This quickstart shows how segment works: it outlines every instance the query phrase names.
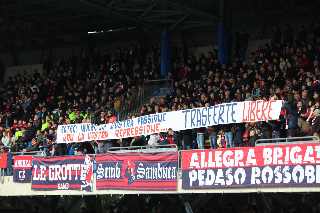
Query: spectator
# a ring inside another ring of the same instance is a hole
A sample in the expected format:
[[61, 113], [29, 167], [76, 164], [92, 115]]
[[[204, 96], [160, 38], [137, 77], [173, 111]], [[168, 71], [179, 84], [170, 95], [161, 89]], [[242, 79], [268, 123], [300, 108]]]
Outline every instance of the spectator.
[[168, 130], [168, 138], [170, 142], [170, 144], [176, 144], [178, 148], [178, 150], [182, 150], [182, 146], [181, 141], [178, 134], [174, 132], [170, 127]]
[[303, 90], [301, 99], [302, 107], [307, 108], [309, 104], [310, 100], [310, 98], [308, 96], [308, 92], [306, 91], [304, 91]]
[[94, 52], [95, 51], [92, 57], [92, 70], [97, 71], [100, 67], [102, 61], [102, 57], [100, 53], [99, 52], [98, 48], [95, 48]]
[[32, 143], [31, 146], [25, 149], [23, 149], [23, 152], [28, 152], [39, 151], [39, 145], [37, 141], [35, 140], [37, 139], [32, 139]]
[[239, 34], [239, 32], [235, 32], [234, 34], [235, 38], [234, 47], [234, 58], [238, 58], [240, 57], [241, 43], [241, 38]]
[[[297, 130], [298, 126], [297, 124], [298, 122], [298, 110], [295, 108], [297, 108], [295, 104], [293, 104], [290, 106], [286, 103], [284, 103], [284, 105], [287, 111], [288, 115], [286, 119], [288, 124], [288, 128], [287, 126], [288, 131], [287, 136], [288, 138], [295, 137], [296, 135]], [[284, 117], [283, 119], [285, 119]]]
[[256, 142], [258, 139], [258, 133], [257, 135], [256, 130], [250, 130], [250, 137], [249, 146], [254, 147]]
[[158, 136], [159, 134], [158, 144], [161, 145], [165, 145], [170, 144], [170, 141], [166, 138], [164, 133], [163, 132], [159, 132]]
[[305, 26], [300, 26], [298, 35], [297, 36], [296, 41], [296, 45], [299, 46], [305, 45], [307, 42], [307, 32], [305, 28], [303, 27]]
[[273, 34], [272, 38], [271, 43], [273, 49], [275, 48], [276, 44], [281, 43], [281, 32], [279, 28], [278, 29], [278, 25], [274, 25], [273, 28]]
[[46, 55], [44, 56], [43, 65], [43, 70], [50, 70], [52, 67], [52, 60]]
[[320, 134], [320, 118], [319, 113], [320, 115], [320, 109], [316, 109], [313, 113], [312, 118], [312, 135], [314, 136], [318, 136], [319, 138]]
[[293, 42], [293, 31], [289, 24], [285, 24], [284, 31], [283, 41], [283, 45], [286, 47], [290, 47], [291, 44], [292, 46]]
[[308, 123], [301, 118], [299, 116], [298, 121], [298, 128], [297, 137], [302, 137], [308, 135], [309, 135], [310, 129]]
[[202, 128], [198, 128], [197, 131], [197, 139], [198, 149], [204, 149], [204, 136], [205, 130], [206, 128], [204, 127], [200, 127]]
[[188, 50], [184, 43], [181, 43], [180, 48], [179, 59], [180, 65], [180, 67], [182, 63], [186, 64], [187, 62], [188, 54]]
[[[60, 145], [55, 142], [55, 131], [58, 125], [87, 122], [87, 118], [94, 114], [97, 124], [111, 123], [127, 116], [118, 113], [124, 110], [131, 111], [137, 99], [141, 99], [143, 94], [142, 87], [134, 88], [139, 84], [150, 85], [149, 79], [160, 79], [161, 44], [156, 43], [153, 61], [144, 57], [144, 51], [141, 45], [121, 49], [117, 48], [113, 62], [106, 50], [102, 58], [97, 48], [92, 56], [92, 72], [89, 68], [90, 64], [86, 54], [82, 55], [80, 62], [80, 67], [75, 66], [76, 53], [70, 52], [67, 63], [61, 56], [58, 67], [48, 66], [43, 75], [35, 71], [29, 77], [25, 70], [20, 74], [10, 77], [5, 87], [4, 95], [0, 97], [1, 104], [0, 124], [10, 128], [9, 134], [16, 130], [15, 137], [9, 136], [11, 145], [18, 150], [26, 149], [31, 139], [36, 139], [42, 148], [48, 146], [48, 154], [54, 145], [55, 149], [50, 153], [58, 155], [67, 153], [73, 144], [66, 147], [62, 144], [63, 152], [59, 153]], [[230, 71], [225, 64], [220, 65], [217, 55], [217, 50], [208, 51], [207, 57], [203, 54], [199, 54], [199, 60], [189, 53], [185, 45], [181, 45], [181, 49], [177, 54], [177, 63], [173, 63], [173, 68], [167, 78], [173, 78], [175, 83], [173, 93], [162, 99], [160, 103], [156, 103], [151, 98], [148, 108], [144, 106], [142, 115], [185, 109], [201, 106], [213, 106], [219, 103], [228, 103], [232, 101], [252, 101], [257, 98], [265, 101], [286, 99], [291, 109], [291, 115], [288, 109], [283, 111], [279, 120], [257, 123], [257, 127], [261, 130], [261, 138], [271, 138], [269, 132], [271, 127], [273, 139], [279, 137], [285, 130], [280, 127], [288, 119], [287, 131], [294, 133], [289, 127], [294, 127], [296, 123], [299, 134], [307, 134], [303, 119], [312, 124], [314, 111], [320, 107], [318, 96], [319, 85], [318, 50], [319, 41], [308, 43], [303, 28], [298, 35], [296, 45], [293, 44], [292, 28], [286, 24], [284, 31], [284, 46], [279, 45], [278, 39], [280, 30], [275, 25], [273, 38], [271, 42], [272, 50], [268, 44], [258, 46], [257, 51], [252, 52], [247, 62], [236, 57]], [[236, 133], [235, 142], [236, 146], [241, 145], [239, 130], [234, 131], [239, 125], [228, 124], [221, 127], [225, 132], [226, 147], [233, 147], [233, 133]], [[192, 143], [192, 130], [183, 130], [175, 134], [180, 134], [185, 150]], [[240, 56], [244, 58], [248, 43], [249, 35], [243, 30], [239, 42]], [[111, 146], [116, 145], [113, 141], [103, 142], [97, 141], [92, 144], [103, 151], [107, 144]], [[98, 111], [102, 106], [111, 113], [107, 115]], [[79, 150], [90, 153], [90, 147], [85, 151], [83, 145], [79, 145]], [[295, 116], [299, 118], [295, 123], [291, 121]], [[48, 133], [49, 138], [41, 140], [41, 134], [45, 138]], [[125, 138], [123, 144], [130, 145]], [[119, 97], [128, 91], [126, 96]], [[199, 145], [200, 149], [202, 145], [201, 139]], [[198, 133], [200, 137], [203, 129]], [[172, 137], [169, 132], [168, 139]], [[2, 140], [7, 140], [5, 135]], [[211, 146], [215, 145], [214, 141]]]
[[248, 35], [250, 34], [247, 34], [245, 29], [241, 31], [242, 36], [241, 39], [240, 43], [241, 47], [241, 61], [245, 61], [245, 57], [246, 51], [248, 47], [248, 40], [250, 36]]
[[243, 141], [243, 134], [244, 134], [246, 129], [245, 128], [245, 124], [243, 123], [235, 123], [234, 126], [235, 131], [234, 146], [237, 147], [242, 147], [244, 146]]
[[[220, 129], [218, 125], [214, 125], [206, 128], [209, 130], [207, 130], [209, 135], [210, 145], [211, 149], [218, 149], [217, 141], [217, 137], [219, 130]], [[227, 145], [229, 145], [228, 149], [230, 146], [230, 144]], [[232, 139], [231, 137], [231, 141], [232, 143]]]

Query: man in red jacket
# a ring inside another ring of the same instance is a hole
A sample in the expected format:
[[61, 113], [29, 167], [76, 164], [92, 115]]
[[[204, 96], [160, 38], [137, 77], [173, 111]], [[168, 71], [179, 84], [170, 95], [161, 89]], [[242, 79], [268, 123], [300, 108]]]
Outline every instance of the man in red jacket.
[[107, 115], [108, 121], [108, 123], [112, 123], [117, 121], [117, 118], [113, 115], [111, 111], [108, 111], [108, 117]]
[[307, 53], [303, 53], [302, 56], [302, 58], [299, 65], [300, 68], [303, 68], [304, 65], [309, 71], [311, 69], [310, 64], [310, 60], [307, 55]]

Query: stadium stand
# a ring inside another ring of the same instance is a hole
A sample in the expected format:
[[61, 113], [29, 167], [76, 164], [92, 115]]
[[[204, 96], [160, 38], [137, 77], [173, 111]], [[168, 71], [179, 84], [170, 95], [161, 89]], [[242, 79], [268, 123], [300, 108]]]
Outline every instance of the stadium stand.
[[[305, 28], [301, 26], [298, 35], [294, 38], [292, 28], [286, 24], [283, 30], [274, 25], [271, 43], [260, 44], [255, 52], [251, 52], [249, 58], [244, 58], [250, 36], [245, 31], [235, 32], [234, 59], [231, 67], [220, 63], [217, 57], [217, 50], [196, 56], [188, 53], [182, 44], [179, 51], [176, 46], [172, 44], [172, 51], [179, 53], [173, 58], [171, 70], [165, 80], [160, 76], [161, 56], [161, 44], [154, 45], [154, 54], [152, 58], [146, 58], [146, 54], [141, 45], [133, 45], [123, 50], [117, 48], [113, 59], [106, 51], [102, 55], [97, 47], [90, 61], [86, 53], [79, 59], [72, 50], [65, 61], [61, 56], [58, 66], [53, 66], [52, 60], [48, 56], [44, 57], [42, 75], [36, 69], [31, 76], [24, 71], [8, 78], [4, 92], [1, 96], [0, 132], [1, 131], [1, 152], [19, 152], [44, 151], [48, 156], [55, 155], [104, 153], [109, 147], [117, 146], [144, 145], [151, 143], [157, 143], [158, 137], [145, 136], [127, 139], [66, 144], [56, 144], [56, 132], [58, 125], [76, 123], [95, 122], [96, 124], [111, 123], [115, 121], [148, 114], [214, 105], [221, 103], [260, 100], [277, 100], [282, 99], [284, 103], [280, 119], [273, 121], [265, 121], [257, 123], [233, 124], [182, 131], [177, 135], [179, 149], [211, 148], [242, 146], [254, 146], [256, 139], [274, 139], [284, 137], [319, 136], [320, 109], [319, 90], [320, 23], [318, 22], [314, 30], [314, 38], [308, 42]], [[205, 143], [205, 138], [209, 138], [209, 143]]]
[[[291, 213], [310, 212], [317, 213], [320, 201], [319, 189], [320, 180], [319, 149], [320, 121], [320, 74], [319, 69], [320, 43], [319, 0], [294, 1], [206, 0], [186, 1], [148, 0], [68, 0], [12, 0], [0, 2], [0, 33], [0, 212], [124, 212], [128, 213], [143, 212], [185, 212], [189, 213], [238, 212]], [[133, 118], [157, 113], [216, 106], [221, 103], [281, 100], [282, 106], [279, 119], [254, 122], [225, 124], [178, 131], [169, 130], [155, 134], [109, 140], [96, 140], [83, 142], [57, 143], [57, 128], [62, 125], [87, 123], [108, 124]], [[157, 157], [168, 154], [172, 157], [160, 157], [172, 173], [170, 181], [166, 179]], [[60, 174], [64, 174], [67, 180], [67, 164], [80, 166], [81, 170], [69, 170], [69, 181], [61, 181]], [[52, 166], [51, 159], [56, 159], [54, 172], [45, 172], [39, 165]], [[154, 170], [143, 177], [136, 171], [145, 169]], [[109, 179], [108, 172], [119, 175], [119, 179]], [[107, 156], [121, 156], [111, 160]], [[176, 164], [170, 167], [168, 159]], [[265, 155], [265, 150], [273, 150]]]

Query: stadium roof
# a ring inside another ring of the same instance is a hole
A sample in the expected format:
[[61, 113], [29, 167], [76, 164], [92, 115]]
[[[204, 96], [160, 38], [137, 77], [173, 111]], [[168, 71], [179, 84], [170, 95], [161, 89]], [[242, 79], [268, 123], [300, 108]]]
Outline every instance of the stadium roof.
[[170, 32], [211, 27], [217, 27], [222, 25], [235, 26], [242, 24], [246, 25], [259, 22], [272, 21], [278, 19], [296, 19], [300, 17], [313, 16], [317, 16], [317, 10], [320, 6], [320, 0], [306, 0], [302, 1], [288, 0], [226, 0], [222, 1], [216, 0], [2, 0], [0, 3], [0, 47], [5, 45], [9, 47], [11, 43], [19, 41], [19, 45], [24, 46], [32, 44], [43, 44], [66, 35], [73, 35], [83, 39], [89, 33], [105, 33], [118, 31], [129, 36], [138, 33], [159, 33], [168, 31]]

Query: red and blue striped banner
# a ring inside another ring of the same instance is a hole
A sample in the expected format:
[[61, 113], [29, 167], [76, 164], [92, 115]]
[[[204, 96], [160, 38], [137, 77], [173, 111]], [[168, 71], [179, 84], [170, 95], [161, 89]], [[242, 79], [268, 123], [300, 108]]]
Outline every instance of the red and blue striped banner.
[[21, 182], [30, 183], [31, 179], [32, 160], [32, 156], [30, 155], [21, 155], [19, 156], [15, 156], [14, 159], [13, 178], [13, 182]]
[[12, 160], [13, 156], [12, 153], [1, 153], [0, 166], [0, 168], [5, 169], [12, 168]]
[[132, 190], [176, 190], [177, 186], [178, 153], [172, 153], [147, 154], [137, 153], [129, 153], [113, 154], [107, 153], [107, 154], [96, 155], [97, 174], [96, 187], [97, 190], [109, 189]]
[[92, 183], [93, 165], [94, 157], [89, 157], [87, 154], [82, 156], [46, 157], [34, 157], [33, 159], [32, 190], [79, 190], [92, 191]]

